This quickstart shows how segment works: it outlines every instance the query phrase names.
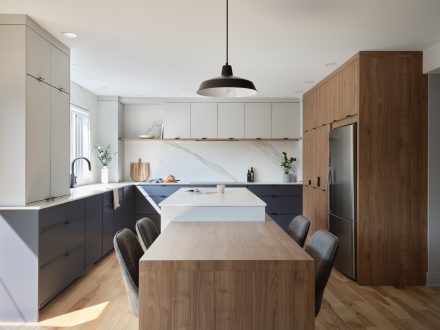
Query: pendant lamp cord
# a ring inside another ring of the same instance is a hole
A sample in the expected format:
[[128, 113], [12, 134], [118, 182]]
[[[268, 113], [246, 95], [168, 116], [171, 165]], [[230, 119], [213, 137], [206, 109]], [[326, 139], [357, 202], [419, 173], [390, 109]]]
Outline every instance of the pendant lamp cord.
[[228, 64], [228, 0], [226, 0], [226, 64]]

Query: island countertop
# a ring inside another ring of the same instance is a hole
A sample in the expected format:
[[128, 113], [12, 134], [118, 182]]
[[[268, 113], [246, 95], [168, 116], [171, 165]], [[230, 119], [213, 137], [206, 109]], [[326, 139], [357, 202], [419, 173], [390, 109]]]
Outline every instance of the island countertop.
[[172, 222], [150, 247], [141, 259], [141, 263], [148, 270], [153, 263], [143, 263], [143, 261], [161, 261], [160, 265], [155, 262], [153, 268], [162, 267], [169, 269], [200, 269], [200, 261], [216, 263], [209, 265], [216, 269], [230, 269], [236, 268], [259, 269], [258, 264], [270, 263], [274, 268], [288, 270], [291, 261], [295, 261], [296, 268], [300, 263], [302, 269], [313, 269], [313, 259], [266, 214], [266, 221], [259, 222]]
[[165, 229], [142, 257], [139, 264], [140, 269], [139, 288], [140, 292], [139, 309], [139, 329], [146, 329], [258, 329], [314, 329], [314, 260], [297, 244], [268, 216], [264, 222], [173, 222]]
[[[223, 194], [217, 193], [217, 189], [215, 188], [181, 188], [159, 204], [160, 207], [179, 206], [208, 206], [223, 207], [238, 206], [242, 207], [251, 206], [249, 207], [258, 206], [265, 207], [267, 204], [246, 188], [226, 188]], [[197, 193], [193, 190], [197, 189]]]

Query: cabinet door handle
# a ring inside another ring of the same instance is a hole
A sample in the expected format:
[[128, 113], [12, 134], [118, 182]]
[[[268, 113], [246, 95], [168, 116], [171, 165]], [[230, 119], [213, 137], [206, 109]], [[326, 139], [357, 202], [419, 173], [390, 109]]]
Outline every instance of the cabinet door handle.
[[64, 255], [65, 257], [69, 257], [70, 256], [70, 252], [66, 252]]
[[63, 223], [66, 225], [70, 224], [70, 221], [68, 220]]
[[174, 137], [174, 139], [176, 139], [177, 140], [181, 138], [179, 137]]
[[66, 90], [62, 87], [58, 88], [59, 91], [63, 92]]
[[320, 187], [320, 177], [317, 177], [317, 187]]
[[278, 213], [276, 212], [272, 212], [271, 215], [278, 215]]
[[39, 81], [46, 81], [44, 80], [46, 79], [41, 76], [40, 76], [36, 79]]

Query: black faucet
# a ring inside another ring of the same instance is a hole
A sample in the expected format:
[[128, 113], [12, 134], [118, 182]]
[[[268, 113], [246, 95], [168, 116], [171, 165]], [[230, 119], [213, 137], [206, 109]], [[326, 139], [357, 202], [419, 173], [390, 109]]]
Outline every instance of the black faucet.
[[70, 184], [70, 188], [74, 188], [76, 184], [76, 178], [77, 178], [74, 174], [74, 165], [77, 160], [81, 160], [81, 159], [85, 160], [88, 164], [89, 171], [91, 171], [91, 163], [89, 159], [85, 157], [79, 157], [75, 159], [74, 159], [71, 164]]

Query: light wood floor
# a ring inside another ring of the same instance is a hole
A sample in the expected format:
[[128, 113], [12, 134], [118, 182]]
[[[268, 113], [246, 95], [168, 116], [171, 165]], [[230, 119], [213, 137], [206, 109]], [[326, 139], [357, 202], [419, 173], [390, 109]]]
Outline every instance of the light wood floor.
[[[398, 289], [393, 287], [362, 287], [334, 271], [326, 289], [320, 314], [316, 319], [316, 329], [440, 329], [440, 288], [412, 287]], [[44, 308], [41, 312], [42, 321], [37, 324], [0, 324], [1, 329], [54, 329], [59, 328], [88, 329], [138, 329], [138, 319], [132, 315], [129, 306], [115, 254], [111, 253]]]

